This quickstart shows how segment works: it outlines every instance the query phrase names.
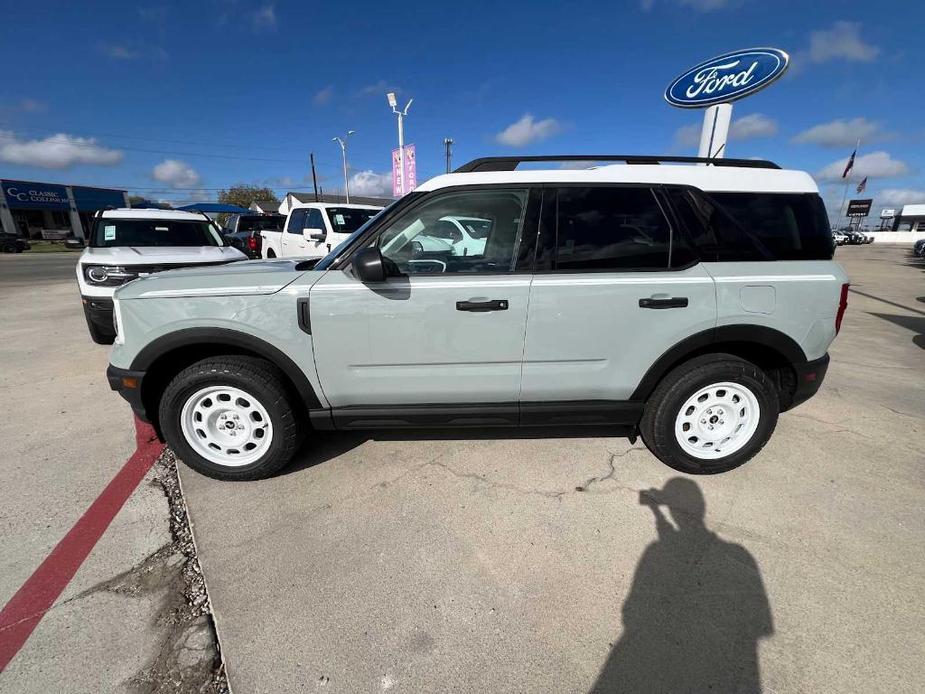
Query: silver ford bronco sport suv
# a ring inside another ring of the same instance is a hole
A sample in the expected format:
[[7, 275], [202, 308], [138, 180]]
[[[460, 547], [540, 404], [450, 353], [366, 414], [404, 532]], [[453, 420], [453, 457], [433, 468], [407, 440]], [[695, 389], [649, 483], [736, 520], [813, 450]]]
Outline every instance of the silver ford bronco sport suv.
[[[130, 282], [115, 292], [116, 337], [108, 379], [192, 469], [220, 479], [256, 479], [281, 469], [312, 430], [384, 428], [602, 425], [640, 435], [653, 454], [672, 468], [691, 473], [719, 473], [743, 464], [761, 450], [773, 432], [780, 413], [801, 403], [818, 391], [846, 304], [848, 278], [833, 257], [833, 239], [816, 184], [808, 174], [756, 160], [573, 156], [480, 159], [427, 182], [356, 231], [318, 263], [289, 259], [175, 270]], [[465, 219], [485, 240], [474, 248], [445, 241], [447, 220]], [[521, 162], [572, 161], [617, 162], [578, 170], [523, 168]]]

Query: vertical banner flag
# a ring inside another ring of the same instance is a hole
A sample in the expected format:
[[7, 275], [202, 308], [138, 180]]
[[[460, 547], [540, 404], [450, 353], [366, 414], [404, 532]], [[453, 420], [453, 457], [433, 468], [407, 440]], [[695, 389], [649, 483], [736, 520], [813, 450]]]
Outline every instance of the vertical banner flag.
[[[415, 144], [404, 146], [404, 174], [402, 178], [399, 173], [401, 165], [401, 160], [398, 147], [392, 151], [392, 193], [394, 197], [398, 197], [405, 193], [412, 192], [416, 187], [416, 155]], [[400, 188], [400, 183], [404, 182], [404, 192]]]
[[404, 193], [412, 192], [416, 187], [416, 153], [415, 144], [405, 145], [404, 160]]
[[398, 198], [401, 194], [400, 187], [400, 164], [401, 160], [399, 154], [399, 149], [397, 148], [392, 150], [392, 196]]
[[866, 186], [868, 178], [865, 176], [860, 182], [857, 187], [857, 193], [862, 193], [866, 188]]

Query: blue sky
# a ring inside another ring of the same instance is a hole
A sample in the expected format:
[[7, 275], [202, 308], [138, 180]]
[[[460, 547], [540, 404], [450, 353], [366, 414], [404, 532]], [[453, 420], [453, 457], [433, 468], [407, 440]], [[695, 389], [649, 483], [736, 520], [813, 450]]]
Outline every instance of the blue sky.
[[767, 44], [791, 53], [792, 70], [769, 89], [736, 103], [728, 156], [761, 156], [817, 174], [827, 200], [836, 207], [841, 200], [840, 165], [861, 136], [857, 173], [869, 176], [875, 208], [925, 201], [925, 97], [919, 76], [920, 51], [910, 28], [925, 24], [925, 6], [910, 2], [763, 2], [759, 0], [636, 0], [629, 2], [507, 2], [334, 4], [220, 0], [185, 2], [14, 3], [2, 0], [0, 39], [0, 177], [123, 187], [159, 200], [185, 201], [214, 197], [216, 189], [238, 182], [269, 184], [278, 194], [311, 188], [307, 153], [314, 151], [325, 191], [343, 189], [339, 148], [330, 138], [355, 128], [349, 151], [353, 192], [381, 193], [389, 190], [390, 151], [397, 143], [396, 125], [384, 95], [391, 88], [415, 100], [406, 123], [406, 142], [417, 144], [419, 181], [443, 171], [443, 137], [453, 137], [455, 165], [479, 156], [509, 153], [695, 153], [701, 112], [672, 108], [661, 98], [667, 83], [690, 66], [724, 51]]

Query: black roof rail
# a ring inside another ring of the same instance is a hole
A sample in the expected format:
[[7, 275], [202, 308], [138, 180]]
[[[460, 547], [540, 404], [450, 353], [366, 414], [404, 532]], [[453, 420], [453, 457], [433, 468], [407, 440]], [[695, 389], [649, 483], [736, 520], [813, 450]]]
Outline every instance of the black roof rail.
[[772, 169], [781, 169], [779, 165], [768, 160], [752, 159], [709, 158], [684, 156], [618, 155], [541, 155], [537, 156], [505, 156], [477, 158], [457, 168], [455, 173], [514, 171], [521, 162], [569, 162], [573, 161], [602, 162], [624, 162], [628, 164], [650, 164], [673, 163], [707, 164], [715, 166]]

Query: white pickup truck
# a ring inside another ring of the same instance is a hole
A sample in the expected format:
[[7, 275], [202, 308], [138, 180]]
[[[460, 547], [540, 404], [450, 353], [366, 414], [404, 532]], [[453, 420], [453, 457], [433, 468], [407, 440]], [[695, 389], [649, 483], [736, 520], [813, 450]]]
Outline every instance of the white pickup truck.
[[324, 203], [302, 203], [293, 207], [288, 213], [283, 231], [261, 230], [263, 258], [291, 257], [320, 258], [325, 256], [357, 229], [378, 214], [382, 208], [374, 206], [364, 205]]

